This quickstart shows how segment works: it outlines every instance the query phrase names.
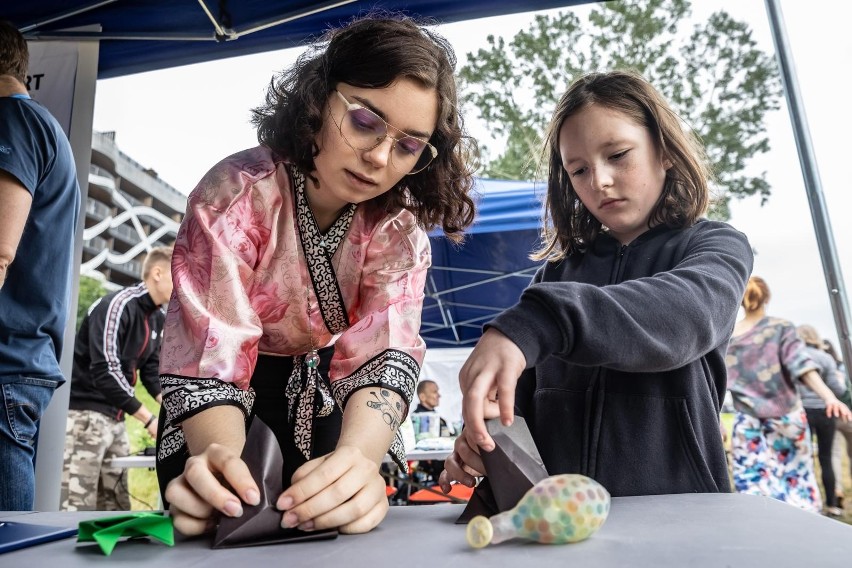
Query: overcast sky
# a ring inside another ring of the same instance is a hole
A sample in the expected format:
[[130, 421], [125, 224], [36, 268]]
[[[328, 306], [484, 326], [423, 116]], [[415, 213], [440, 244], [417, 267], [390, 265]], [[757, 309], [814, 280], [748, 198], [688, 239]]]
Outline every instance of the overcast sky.
[[[287, 50], [98, 81], [94, 125], [97, 131], [116, 131], [117, 145], [134, 160], [157, 171], [161, 178], [187, 194], [209, 167], [227, 155], [256, 144], [255, 134], [249, 122], [249, 109], [261, 102], [272, 73], [292, 63], [299, 50]], [[747, 234], [757, 253], [754, 273], [766, 279], [773, 293], [769, 313], [801, 323], [809, 323], [836, 342], [836, 332], [786, 104], [782, 100], [782, 109], [769, 117], [767, 126], [773, 150], [750, 166], [767, 173], [774, 192], [767, 206], [760, 207], [758, 198], [733, 203], [731, 224]], [[852, 277], [852, 222], [846, 219], [852, 200], [848, 171], [852, 158], [847, 147], [850, 137], [849, 98], [852, 88], [847, 69], [852, 58], [851, 3], [828, 0], [785, 0], [781, 2], [831, 220], [836, 249], [848, 282]], [[488, 33], [510, 37], [530, 24], [534, 13], [445, 25], [439, 29], [454, 45], [460, 59], [484, 45]], [[699, 19], [720, 8], [751, 24], [758, 43], [767, 52], [774, 51], [764, 4], [762, 0], [693, 0], [693, 13]], [[474, 115], [466, 118], [471, 133], [481, 138], [488, 135]], [[577, 10], [585, 14], [589, 8], [580, 6]]]

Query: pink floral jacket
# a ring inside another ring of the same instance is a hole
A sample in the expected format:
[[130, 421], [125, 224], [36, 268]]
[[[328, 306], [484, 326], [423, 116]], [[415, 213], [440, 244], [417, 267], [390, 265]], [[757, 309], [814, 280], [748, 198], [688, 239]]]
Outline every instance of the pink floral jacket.
[[[303, 368], [302, 357], [314, 348], [335, 345], [329, 376], [333, 398], [323, 393], [328, 403], [344, 407], [351, 392], [372, 385], [396, 391], [410, 404], [426, 348], [419, 333], [426, 273], [431, 261], [429, 238], [408, 210], [377, 214], [364, 207], [351, 206], [325, 234], [320, 234], [304, 196], [302, 174], [261, 146], [232, 155], [213, 167], [190, 195], [187, 212], [175, 243], [172, 268], [174, 287], [165, 325], [160, 367], [166, 422], [159, 449], [160, 460], [185, 446], [180, 421], [206, 408], [223, 403], [239, 405], [248, 416], [255, 396], [249, 386], [259, 352], [296, 357], [296, 367]], [[291, 418], [297, 421], [297, 429], [310, 427], [312, 416], [321, 411], [303, 403], [314, 398], [312, 393], [298, 392], [304, 383], [291, 376], [287, 388], [296, 387], [290, 406]], [[398, 432], [390, 451], [394, 457], [404, 461], [404, 449]]]

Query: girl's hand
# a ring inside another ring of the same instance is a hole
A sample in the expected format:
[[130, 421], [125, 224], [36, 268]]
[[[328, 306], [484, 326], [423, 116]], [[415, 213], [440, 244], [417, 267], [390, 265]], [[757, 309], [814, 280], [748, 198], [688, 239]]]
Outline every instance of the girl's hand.
[[445, 494], [450, 493], [452, 481], [461, 483], [472, 488], [476, 483], [476, 478], [486, 475], [485, 467], [475, 446], [471, 447], [465, 436], [461, 435], [455, 441], [453, 453], [444, 462], [444, 469], [439, 478], [439, 485]]
[[389, 506], [385, 490], [385, 483], [379, 472], [377, 464], [362, 453], [360, 449], [353, 446], [339, 446], [336, 450], [325, 456], [309, 461], [294, 472], [291, 486], [282, 493], [277, 502], [278, 509], [284, 511], [281, 526], [285, 528], [297, 527], [302, 530], [315, 530], [337, 527], [341, 532], [350, 534], [367, 532], [379, 524], [386, 516]]
[[[187, 536], [198, 535], [214, 528], [213, 514], [214, 510], [231, 517], [239, 517], [243, 513], [242, 502], [257, 506], [260, 500], [258, 489], [247, 466], [234, 451], [223, 445], [211, 444], [205, 451], [187, 460], [184, 472], [169, 483], [165, 493], [166, 500], [170, 503], [170, 515], [177, 530]], [[221, 478], [233, 488], [233, 492], [222, 485]]]
[[471, 447], [478, 446], [486, 451], [494, 450], [494, 443], [485, 426], [485, 419], [500, 417], [504, 425], [510, 425], [514, 417], [514, 398], [517, 381], [526, 366], [526, 359], [520, 349], [509, 338], [491, 327], [482, 336], [460, 371], [459, 382], [463, 398], [463, 415], [465, 426], [463, 433]]
[[826, 402], [826, 415], [829, 417], [836, 417], [845, 422], [852, 420], [852, 412], [846, 405], [835, 398], [834, 400]]

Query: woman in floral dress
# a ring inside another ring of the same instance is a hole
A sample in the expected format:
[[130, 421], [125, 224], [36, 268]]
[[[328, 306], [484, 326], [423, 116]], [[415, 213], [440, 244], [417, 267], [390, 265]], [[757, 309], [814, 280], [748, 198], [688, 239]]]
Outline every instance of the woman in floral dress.
[[808, 355], [804, 344], [797, 335], [795, 326], [788, 321], [766, 315], [765, 307], [770, 298], [769, 288], [762, 278], [751, 276], [742, 301], [746, 316], [736, 324], [727, 354], [728, 382], [736, 412], [731, 436], [734, 484], [736, 492], [768, 496], [813, 512], [821, 511], [821, 498], [814, 474], [813, 455], [806, 415], [796, 388], [796, 381], [802, 381], [826, 401], [826, 414], [848, 420], [852, 414], [827, 387], [816, 370], [818, 366]]

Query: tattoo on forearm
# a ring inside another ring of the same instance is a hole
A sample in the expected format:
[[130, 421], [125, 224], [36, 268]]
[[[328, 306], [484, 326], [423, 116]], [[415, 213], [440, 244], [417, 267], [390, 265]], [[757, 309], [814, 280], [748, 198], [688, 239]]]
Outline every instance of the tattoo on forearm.
[[391, 392], [382, 388], [379, 392], [373, 391], [369, 391], [375, 400], [367, 401], [367, 406], [377, 410], [382, 413], [383, 420], [390, 428], [394, 433], [400, 426], [402, 411], [402, 405], [400, 401], [393, 402], [389, 399]]

